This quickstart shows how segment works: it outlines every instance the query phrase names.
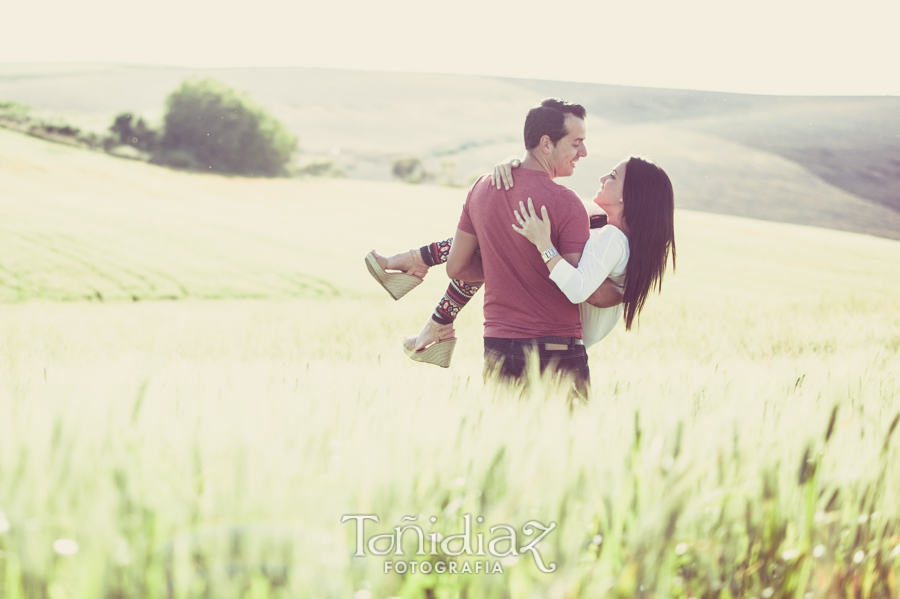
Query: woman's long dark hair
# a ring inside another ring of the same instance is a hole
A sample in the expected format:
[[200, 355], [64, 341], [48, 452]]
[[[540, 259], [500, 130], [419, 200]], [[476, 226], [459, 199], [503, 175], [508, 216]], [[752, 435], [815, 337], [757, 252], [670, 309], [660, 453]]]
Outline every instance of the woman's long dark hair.
[[628, 231], [629, 248], [630, 252], [626, 269], [624, 298], [626, 330], [630, 330], [633, 320], [638, 317], [651, 290], [660, 291], [670, 249], [674, 270], [676, 253], [674, 234], [674, 194], [671, 182], [665, 171], [653, 162], [641, 157], [631, 156], [626, 165], [623, 189], [623, 219]]

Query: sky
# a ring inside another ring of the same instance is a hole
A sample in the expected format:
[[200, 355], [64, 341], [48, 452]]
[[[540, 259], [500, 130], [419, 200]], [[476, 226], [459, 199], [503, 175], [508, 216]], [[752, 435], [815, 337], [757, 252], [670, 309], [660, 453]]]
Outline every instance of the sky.
[[318, 2], [271, 0], [79, 0], [0, 0], [4, 23], [0, 41], [0, 63], [37, 62], [104, 62], [210, 67], [291, 66], [470, 74], [760, 94], [811, 95], [900, 95], [900, 0], [758, 0], [522, 1], [492, 0], [323, 0]]

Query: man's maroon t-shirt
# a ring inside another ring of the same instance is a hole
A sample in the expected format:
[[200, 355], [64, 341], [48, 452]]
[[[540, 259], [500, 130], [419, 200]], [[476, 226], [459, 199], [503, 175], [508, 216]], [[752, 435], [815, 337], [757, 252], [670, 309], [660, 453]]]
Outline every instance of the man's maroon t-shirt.
[[487, 175], [481, 177], [470, 190], [458, 226], [460, 230], [477, 236], [485, 272], [485, 337], [510, 338], [532, 338], [548, 336], [581, 337], [581, 327], [578, 306], [571, 303], [549, 278], [549, 272], [534, 244], [511, 228], [515, 221], [513, 210], [530, 197], [539, 216], [542, 205], [546, 205], [551, 223], [551, 241], [561, 254], [582, 252], [589, 237], [589, 219], [583, 203], [574, 192], [554, 182], [545, 171], [519, 168], [514, 173], [515, 185], [509, 190], [497, 190]]

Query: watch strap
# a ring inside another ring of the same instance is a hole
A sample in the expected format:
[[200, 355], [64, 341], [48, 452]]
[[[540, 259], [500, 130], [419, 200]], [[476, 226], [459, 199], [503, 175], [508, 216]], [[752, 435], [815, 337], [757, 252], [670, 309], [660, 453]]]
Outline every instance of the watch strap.
[[559, 255], [555, 247], [552, 247], [547, 250], [541, 253], [542, 258], [545, 263], [549, 262], [555, 256]]

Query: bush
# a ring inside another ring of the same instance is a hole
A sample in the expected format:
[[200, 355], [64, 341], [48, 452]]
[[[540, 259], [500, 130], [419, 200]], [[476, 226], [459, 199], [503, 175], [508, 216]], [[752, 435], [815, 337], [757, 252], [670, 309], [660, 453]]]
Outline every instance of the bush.
[[30, 121], [28, 114], [31, 108], [11, 102], [0, 101], [0, 120], [16, 123], [22, 123]]
[[324, 161], [313, 161], [295, 169], [293, 174], [303, 176], [305, 175], [319, 177], [326, 177], [341, 178], [346, 177], [345, 171], [331, 161], [326, 160]]
[[104, 143], [104, 138], [94, 132], [82, 132], [77, 137], [78, 141], [82, 143], [92, 150], [97, 150], [102, 148]]
[[165, 162], [167, 156], [180, 156], [181, 164], [196, 162], [204, 170], [227, 173], [272, 176], [282, 174], [296, 147], [297, 139], [274, 117], [243, 95], [214, 79], [187, 80], [168, 97], [161, 150], [155, 160]]
[[406, 157], [397, 159], [393, 162], [392, 169], [393, 176], [409, 183], [420, 183], [433, 178], [432, 174], [425, 170], [421, 160], [415, 157]]
[[[158, 150], [159, 140], [158, 132], [150, 128], [142, 118], [138, 118], [135, 123], [132, 113], [121, 113], [115, 117], [113, 125], [108, 130], [115, 135], [110, 142], [105, 145], [109, 146], [124, 145], [133, 147], [140, 151], [148, 153], [154, 153]], [[107, 151], [111, 150], [108, 146]]]
[[61, 124], [57, 125], [51, 124], [43, 125], [43, 130], [50, 134], [68, 137], [75, 137], [80, 134], [80, 129], [67, 124]]

